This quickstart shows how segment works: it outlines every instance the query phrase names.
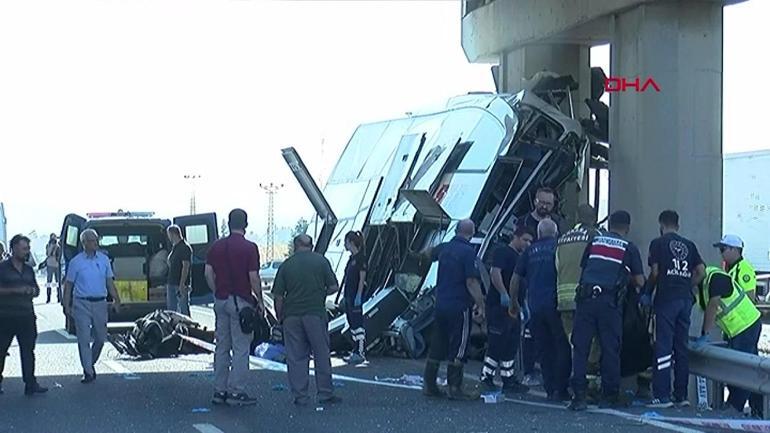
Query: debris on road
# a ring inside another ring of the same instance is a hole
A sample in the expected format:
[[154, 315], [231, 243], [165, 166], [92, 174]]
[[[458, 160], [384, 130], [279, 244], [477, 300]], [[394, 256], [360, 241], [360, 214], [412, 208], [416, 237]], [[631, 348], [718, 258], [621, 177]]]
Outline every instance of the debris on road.
[[375, 381], [389, 383], [393, 383], [405, 385], [416, 386], [422, 386], [423, 382], [422, 377], [417, 375], [409, 375], [405, 374], [398, 378], [394, 378], [384, 377], [375, 376]]
[[139, 359], [165, 358], [182, 354], [206, 353], [202, 349], [185, 342], [180, 336], [187, 335], [206, 340], [211, 338], [211, 333], [205, 330], [196, 322], [189, 317], [172, 311], [164, 310], [157, 310], [135, 321], [133, 329], [121, 334], [110, 335], [108, 339], [118, 352]]

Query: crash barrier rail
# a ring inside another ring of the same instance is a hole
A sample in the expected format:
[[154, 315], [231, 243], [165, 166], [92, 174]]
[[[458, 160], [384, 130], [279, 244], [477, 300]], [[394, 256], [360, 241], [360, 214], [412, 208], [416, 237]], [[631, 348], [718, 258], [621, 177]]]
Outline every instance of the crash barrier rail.
[[689, 346], [689, 369], [691, 374], [702, 376], [713, 381], [709, 400], [712, 404], [717, 405], [724, 401], [724, 384], [731, 385], [759, 394], [763, 395], [763, 414], [765, 419], [770, 419], [770, 358], [763, 357], [712, 345], [707, 345], [696, 348]]

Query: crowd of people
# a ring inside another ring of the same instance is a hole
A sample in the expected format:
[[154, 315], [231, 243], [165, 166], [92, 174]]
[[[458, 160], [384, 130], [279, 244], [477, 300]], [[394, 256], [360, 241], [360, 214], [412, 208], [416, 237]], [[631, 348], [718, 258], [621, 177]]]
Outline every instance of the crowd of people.
[[[650, 364], [652, 368], [652, 395], [645, 404], [653, 409], [688, 405], [688, 345], [692, 307], [700, 308], [705, 315], [700, 334], [692, 343], [696, 348], [708, 343], [715, 328], [721, 331], [731, 349], [756, 354], [761, 326], [760, 313], [756, 306], [756, 277], [752, 266], [742, 257], [743, 241], [735, 235], [726, 235], [715, 244], [724, 259], [723, 266], [706, 266], [693, 242], [679, 234], [679, 215], [670, 209], [659, 213], [660, 236], [650, 242], [646, 279], [640, 251], [628, 238], [632, 219], [627, 211], [616, 211], [609, 216], [607, 230], [598, 227], [595, 209], [588, 205], [579, 206], [577, 226], [565, 232], [560, 231], [561, 220], [553, 213], [555, 193], [543, 187], [537, 191], [534, 211], [520, 218], [510, 243], [495, 249], [489, 271], [491, 286], [485, 295], [480, 288], [480, 272], [474, 247], [469, 243], [476, 230], [472, 220], [459, 221], [455, 238], [428, 251], [438, 263], [434, 334], [424, 373], [424, 395], [465, 400], [479, 397], [462, 389], [462, 369], [468, 355], [469, 319], [474, 310], [486, 318], [488, 345], [481, 373], [481, 382], [486, 391], [497, 390], [493, 377], [499, 370], [503, 393], [526, 393], [529, 386], [517, 381], [513, 365], [520, 346], [541, 364], [543, 385], [549, 400], [568, 403], [571, 410], [585, 410], [589, 402], [587, 374], [592, 370], [601, 375], [601, 393], [595, 398], [600, 407], [625, 407], [631, 402], [620, 389], [625, 306], [630, 304], [655, 318]], [[754, 416], [762, 416], [761, 397], [731, 386], [726, 408], [742, 413], [748, 400]], [[447, 394], [435, 384], [440, 362], [449, 361]], [[530, 330], [535, 348], [527, 348], [521, 340], [524, 327]], [[642, 388], [636, 395], [647, 395]]]
[[[555, 193], [543, 187], [537, 191], [534, 210], [520, 218], [509, 242], [495, 249], [489, 264], [490, 287], [482, 287], [476, 249], [470, 242], [477, 230], [471, 219], [458, 221], [455, 238], [422, 252], [438, 265], [433, 333], [423, 377], [424, 395], [469, 401], [480, 397], [462, 387], [473, 317], [485, 320], [488, 345], [479, 379], [485, 391], [498, 391], [494, 376], [500, 375], [503, 393], [528, 393], [529, 385], [518, 380], [516, 356], [521, 349], [524, 361], [519, 368], [529, 374], [538, 363], [542, 372], [542, 383], [549, 400], [568, 403], [571, 410], [585, 410], [591, 399], [588, 393], [588, 373], [600, 373], [601, 393], [593, 399], [602, 407], [622, 407], [630, 403], [620, 389], [625, 307], [630, 304], [639, 311], [652, 314], [655, 324], [651, 352], [652, 394], [646, 405], [656, 408], [688, 405], [688, 344], [692, 307], [702, 309], [704, 318], [695, 347], [707, 344], [715, 328], [721, 331], [731, 349], [756, 354], [761, 326], [760, 314], [756, 307], [756, 274], [742, 254], [743, 240], [730, 234], [715, 243], [725, 262], [720, 266], [706, 266], [695, 243], [679, 234], [679, 215], [670, 209], [659, 213], [660, 236], [650, 242], [646, 278], [640, 250], [628, 239], [632, 217], [623, 210], [610, 214], [606, 230], [598, 226], [596, 211], [589, 205], [578, 206], [578, 224], [565, 232], [563, 221], [554, 214]], [[244, 237], [249, 220], [245, 211], [235, 208], [228, 216], [229, 236], [217, 240], [208, 251], [204, 275], [214, 297], [216, 351], [213, 403], [239, 406], [257, 403], [245, 390], [254, 319], [265, 314], [259, 271], [259, 248]], [[278, 269], [272, 289], [277, 323], [273, 330], [285, 343], [289, 385], [295, 405], [309, 405], [309, 360], [313, 358], [319, 404], [340, 403], [332, 385], [326, 299], [341, 288], [327, 258], [313, 251], [313, 238], [303, 233], [293, 239], [294, 252]], [[47, 300], [56, 286], [66, 315], [74, 320], [84, 384], [96, 381], [95, 366], [106, 340], [108, 309], [122, 309], [109, 258], [99, 250], [99, 234], [91, 228], [79, 234], [83, 251], [69, 261], [62, 291], [57, 288], [61, 248], [53, 235], [47, 249]], [[18, 338], [26, 394], [46, 393], [34, 375], [34, 349], [37, 331], [32, 299], [40, 293], [34, 270], [28, 263], [30, 240], [19, 234], [10, 241], [10, 253], [0, 263], [0, 374], [12, 339]], [[367, 263], [362, 233], [353, 230], [345, 235], [345, 247], [351, 254], [346, 267], [342, 290], [353, 350], [347, 361], [355, 365], [366, 361], [363, 304], [365, 300]], [[166, 230], [172, 249], [168, 257], [167, 302], [175, 309], [189, 314], [191, 248], [174, 224]], [[755, 415], [762, 416], [762, 397], [733, 387], [726, 406], [742, 412], [747, 401]], [[438, 387], [437, 378], [441, 362], [447, 362], [447, 390]]]

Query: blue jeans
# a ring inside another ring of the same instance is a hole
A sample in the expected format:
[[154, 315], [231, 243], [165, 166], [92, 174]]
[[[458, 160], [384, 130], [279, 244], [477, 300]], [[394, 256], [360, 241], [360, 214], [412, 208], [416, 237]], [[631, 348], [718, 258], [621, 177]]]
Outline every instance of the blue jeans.
[[190, 308], [189, 291], [186, 287], [180, 290], [180, 286], [176, 285], [167, 284], [166, 289], [166, 309], [190, 316]]
[[[761, 324], [761, 320], [757, 320], [753, 325], [731, 339], [728, 340], [728, 345], [731, 349], [755, 355], [758, 355], [758, 343], [762, 328]], [[743, 411], [746, 401], [750, 399], [750, 405], [753, 410], [762, 410], [762, 396], [757, 394], [753, 394], [748, 391], [736, 387], [728, 386], [730, 394], [727, 400], [728, 403], [738, 411]]]

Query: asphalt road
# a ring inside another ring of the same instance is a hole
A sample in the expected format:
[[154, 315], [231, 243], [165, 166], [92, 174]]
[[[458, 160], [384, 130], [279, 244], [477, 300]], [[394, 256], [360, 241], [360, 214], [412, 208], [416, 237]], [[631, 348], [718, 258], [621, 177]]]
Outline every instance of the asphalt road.
[[[79, 382], [81, 373], [74, 339], [65, 335], [62, 329], [63, 319], [58, 305], [37, 305], [40, 336], [37, 348], [37, 372], [41, 383], [52, 388], [47, 394], [30, 398], [23, 395], [17, 349], [14, 344], [7, 362], [4, 382], [5, 394], [0, 397], [0, 432], [54, 432], [58, 433], [149, 432], [249, 433], [256, 432], [475, 432], [558, 432], [582, 433], [698, 431], [669, 425], [658, 427], [620, 416], [594, 413], [570, 413], [562, 407], [547, 404], [537, 395], [528, 395], [524, 401], [487, 404], [481, 402], [455, 402], [425, 399], [417, 390], [406, 387], [387, 386], [375, 379], [421, 373], [423, 361], [377, 358], [367, 367], [351, 367], [335, 359], [337, 393], [344, 400], [340, 405], [295, 407], [287, 390], [285, 373], [253, 365], [247, 389], [260, 400], [256, 406], [240, 408], [211, 406], [213, 356], [209, 354], [137, 362], [121, 356], [108, 344], [97, 366], [98, 378], [94, 384], [84, 385]], [[213, 324], [213, 313], [205, 308], [195, 308], [192, 316], [204, 323]], [[662, 415], [698, 417], [694, 409], [682, 410], [659, 411]], [[647, 412], [645, 408], [632, 408], [625, 412], [632, 414]], [[478, 366], [469, 366], [467, 373], [476, 376]]]

